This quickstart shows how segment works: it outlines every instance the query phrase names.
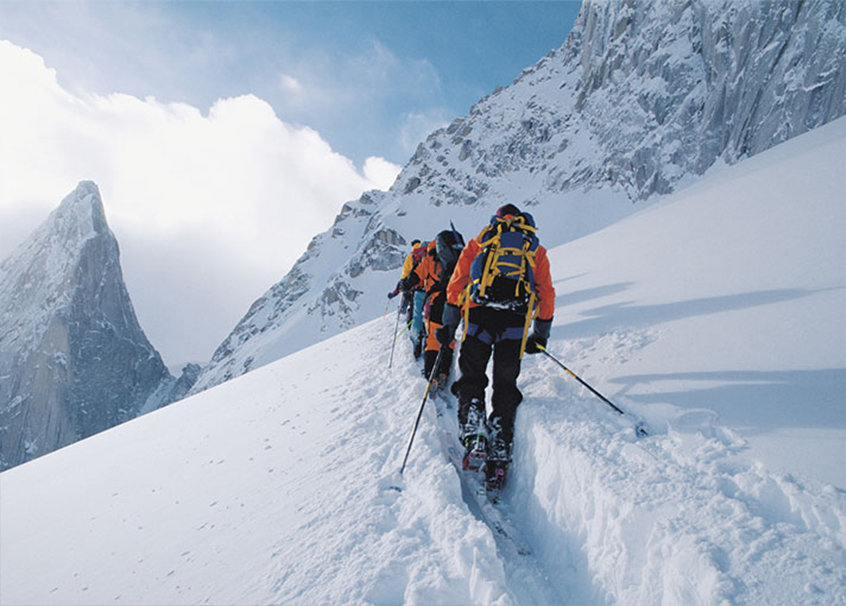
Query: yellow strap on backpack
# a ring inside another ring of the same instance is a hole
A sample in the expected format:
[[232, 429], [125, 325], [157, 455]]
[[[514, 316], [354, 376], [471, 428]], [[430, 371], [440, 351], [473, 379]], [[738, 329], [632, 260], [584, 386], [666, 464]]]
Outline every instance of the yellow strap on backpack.
[[[499, 246], [494, 246], [487, 254], [484, 267], [479, 282], [479, 295], [484, 296], [487, 287], [493, 279], [489, 276], [493, 273], [491, 268], [496, 257], [496, 250]], [[497, 226], [496, 233], [487, 240], [482, 239], [490, 227], [485, 227], [480, 233], [477, 239], [481, 250], [484, 250], [487, 246], [496, 245], [501, 230], [501, 226]], [[468, 298], [469, 300], [469, 291]]]
[[471, 283], [468, 283], [467, 287], [463, 290], [459, 298], [459, 303], [462, 303], [461, 299], [463, 298], [464, 315], [463, 319], [464, 323], [464, 332], [462, 336], [462, 344], [468, 333], [469, 321], [470, 298], [470, 293]]
[[526, 314], [524, 329], [520, 352], [520, 360], [524, 356], [525, 349], [528, 335], [528, 331], [532, 320], [537, 314], [537, 310], [534, 308], [535, 306], [536, 295], [532, 292], [529, 303], [529, 307]]

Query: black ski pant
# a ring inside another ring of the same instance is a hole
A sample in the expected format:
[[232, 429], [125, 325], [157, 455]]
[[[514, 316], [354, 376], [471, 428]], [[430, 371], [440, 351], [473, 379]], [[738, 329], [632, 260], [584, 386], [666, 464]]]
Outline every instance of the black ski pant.
[[[453, 351], [449, 348], [445, 348], [441, 356], [440, 362], [436, 371], [436, 376], [443, 375], [449, 376], [452, 365], [453, 355]], [[426, 350], [424, 356], [424, 375], [427, 379], [432, 376], [432, 372], [440, 350]]]
[[524, 315], [482, 308], [475, 308], [470, 311], [467, 333], [461, 346], [458, 363], [461, 376], [453, 388], [459, 399], [459, 422], [463, 428], [473, 399], [484, 405], [486, 388], [489, 382], [486, 371], [489, 361], [493, 355], [492, 383], [493, 391], [491, 402], [492, 410], [489, 420], [489, 427], [500, 426], [500, 435], [510, 453], [516, 410], [523, 397], [516, 385], [521, 366], [520, 354], [525, 320]]

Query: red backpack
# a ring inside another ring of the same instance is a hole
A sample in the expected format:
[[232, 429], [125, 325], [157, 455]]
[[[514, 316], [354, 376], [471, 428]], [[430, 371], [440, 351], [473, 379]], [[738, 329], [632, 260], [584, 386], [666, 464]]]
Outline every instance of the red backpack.
[[412, 253], [412, 273], [427, 254], [428, 242], [422, 242]]

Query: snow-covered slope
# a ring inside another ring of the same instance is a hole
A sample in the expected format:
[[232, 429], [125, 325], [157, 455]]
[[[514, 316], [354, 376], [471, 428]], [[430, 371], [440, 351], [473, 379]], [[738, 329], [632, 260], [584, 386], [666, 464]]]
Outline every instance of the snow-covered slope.
[[[560, 309], [553, 335], [579, 348], [589, 343], [596, 351], [581, 364], [601, 367], [603, 387], [636, 403], [666, 403], [686, 409], [709, 409], [715, 422], [735, 429], [782, 471], [800, 471], [846, 488], [846, 286], [846, 178], [843, 160], [846, 155], [846, 119], [842, 119], [743, 163], [737, 170], [727, 169], [617, 225], [553, 251]], [[642, 344], [636, 356], [615, 361], [614, 346], [632, 341]], [[711, 421], [709, 411], [697, 423]]]
[[345, 205], [332, 229], [317, 236], [288, 275], [259, 298], [215, 353], [194, 389], [200, 391], [383, 313], [381, 294], [393, 288], [408, 243], [414, 238], [430, 239], [453, 220], [466, 235], [474, 236], [481, 220], [507, 201], [529, 206], [538, 219], [546, 246], [561, 244], [601, 228], [633, 212], [642, 201], [694, 180], [716, 163], [731, 164], [846, 114], [846, 5], [839, 0], [810, 0], [803, 2], [759, 2], [755, 0], [695, 0], [688, 2], [655, 2], [651, 0], [588, 0], [564, 45], [526, 70], [512, 84], [479, 101], [467, 114], [422, 142], [388, 193], [373, 192]]
[[8, 468], [133, 418], [145, 408], [167, 401], [176, 381], [168, 372], [159, 355], [141, 329], [122, 278], [117, 241], [108, 226], [98, 187], [93, 182], [82, 182], [29, 238], [0, 264], [0, 469]]
[[[598, 233], [549, 251], [559, 296], [550, 350], [615, 402], [649, 421], [652, 435], [638, 441], [628, 420], [617, 415], [541, 356], [526, 357], [520, 383], [526, 397], [518, 413], [515, 458], [504, 508], [533, 550], [530, 556], [517, 555], [472, 513], [462, 496], [456, 473], [441, 451], [433, 405], [427, 406], [404, 479], [396, 476], [424, 388], [406, 343], [400, 343], [392, 370], [387, 367], [394, 320], [384, 316], [203, 393], [0, 475], [0, 603], [173, 604], [222, 603], [631, 604], [842, 604], [846, 599], [846, 502], [841, 458], [846, 444], [846, 334], [842, 312], [846, 303], [846, 205], [842, 153], [846, 147], [846, 120], [838, 121], [708, 177], [703, 182]], [[765, 441], [794, 439], [790, 460], [771, 459]]]

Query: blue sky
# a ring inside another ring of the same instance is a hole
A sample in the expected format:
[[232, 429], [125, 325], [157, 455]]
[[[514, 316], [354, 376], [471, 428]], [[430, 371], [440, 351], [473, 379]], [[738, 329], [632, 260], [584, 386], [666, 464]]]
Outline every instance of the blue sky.
[[206, 360], [256, 298], [285, 275], [314, 235], [328, 228], [343, 204], [370, 189], [387, 189], [420, 142], [434, 130], [467, 113], [473, 104], [564, 43], [581, 6], [574, 2], [0, 2], [0, 259], [9, 255], [82, 179], [99, 184], [108, 221], [121, 246], [123, 274], [143, 328], [169, 364]]
[[[159, 101], [182, 101], [206, 111], [216, 99], [251, 93], [269, 102], [282, 120], [315, 128], [338, 151], [360, 164], [374, 154], [403, 165], [430, 127], [465, 114], [476, 100], [514, 79], [523, 69], [562, 44], [579, 10], [580, 2], [340, 2], [237, 2], [59, 3], [5, 2], [0, 6], [0, 36], [41, 55], [66, 87], [105, 94], [120, 92], [143, 98], [154, 95]], [[285, 75], [289, 84], [326, 95], [318, 98], [300, 97], [281, 80]]]

